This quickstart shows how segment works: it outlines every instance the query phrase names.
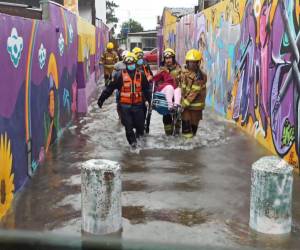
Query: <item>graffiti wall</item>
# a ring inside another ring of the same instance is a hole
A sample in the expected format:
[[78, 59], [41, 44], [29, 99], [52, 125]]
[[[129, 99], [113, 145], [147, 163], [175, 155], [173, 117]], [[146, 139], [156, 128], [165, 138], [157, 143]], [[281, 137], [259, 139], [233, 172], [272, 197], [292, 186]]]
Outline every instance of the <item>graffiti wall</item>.
[[167, 8], [164, 9], [163, 20], [163, 34], [164, 40], [163, 40], [165, 49], [166, 48], [170, 48], [175, 49], [176, 43], [175, 45], [176, 39], [176, 23], [177, 19], [176, 17], [172, 15], [171, 11]]
[[228, 96], [232, 89], [235, 66], [235, 48], [240, 36], [242, 13], [245, 5], [245, 1], [235, 1], [231, 0], [222, 2], [195, 15], [187, 15], [181, 18], [180, 22], [177, 23], [177, 35], [176, 42], [177, 60], [182, 66], [185, 62], [185, 55], [188, 50], [192, 48], [197, 48], [202, 52], [204, 60], [202, 66], [208, 74], [207, 99], [206, 101], [208, 105], [212, 106], [215, 110], [224, 115], [227, 113], [228, 101]]
[[109, 41], [109, 30], [107, 26], [102, 22], [101, 22], [97, 24], [96, 31], [96, 48], [95, 63], [95, 67], [96, 81], [97, 83], [100, 79], [101, 75], [103, 75], [104, 71], [103, 70], [103, 66], [100, 67], [99, 62], [101, 58], [101, 56], [104, 52], [105, 50], [105, 46]]
[[299, 15], [300, 11], [299, 1], [248, 1], [245, 6], [245, 12], [247, 13], [244, 17], [241, 24], [241, 34], [236, 49], [236, 69], [232, 93], [228, 108], [227, 117], [234, 120], [244, 129], [253, 135], [264, 145], [272, 151], [295, 165], [299, 167], [298, 161], [300, 152], [300, 108], [299, 95], [300, 77], [298, 68], [300, 43], [299, 34]]
[[78, 5], [78, 0], [64, 0], [64, 6], [74, 13], [79, 14]]
[[96, 64], [96, 28], [84, 19], [79, 17], [77, 22], [78, 26], [78, 68], [77, 72], [78, 92], [78, 112], [83, 113], [87, 112], [88, 101], [93, 92], [95, 91], [96, 87], [95, 62]]
[[183, 16], [180, 20], [176, 25], [176, 34], [177, 32], [176, 41], [176, 57], [178, 62], [182, 65], [184, 64], [184, 60], [186, 52], [190, 49], [194, 47], [194, 34], [195, 29], [194, 25], [195, 15], [193, 14], [188, 14], [190, 15]]
[[[0, 48], [1, 55], [0, 66], [1, 77], [0, 82], [0, 219], [9, 208], [15, 192], [22, 188], [29, 176], [33, 175], [38, 166], [43, 162], [51, 144], [62, 134], [62, 129], [69, 124], [78, 106], [78, 88], [77, 75], [79, 64], [79, 59], [85, 59], [83, 52], [79, 57], [79, 51], [85, 51], [84, 47], [80, 47], [78, 41], [77, 16], [56, 4], [49, 3], [46, 7], [50, 18], [46, 20], [37, 20], [0, 14], [1, 39]], [[95, 42], [96, 38], [94, 33], [93, 37], [89, 37], [87, 56], [95, 55]], [[95, 57], [91, 60], [89, 73], [93, 74]]]
[[[233, 119], [240, 127], [252, 135], [261, 143], [272, 152], [284, 158], [299, 168], [300, 140], [300, 104], [299, 100], [300, 80], [298, 65], [300, 41], [299, 37], [300, 19], [300, 2], [293, 0], [274, 1], [260, 0], [226, 0], [195, 15], [188, 15], [181, 18], [176, 27], [176, 44], [177, 60], [180, 64], [184, 64], [184, 58], [187, 51], [192, 48], [197, 48], [203, 53], [203, 67], [208, 74], [207, 93], [207, 104], [229, 119]], [[168, 37], [164, 33], [164, 40]]]

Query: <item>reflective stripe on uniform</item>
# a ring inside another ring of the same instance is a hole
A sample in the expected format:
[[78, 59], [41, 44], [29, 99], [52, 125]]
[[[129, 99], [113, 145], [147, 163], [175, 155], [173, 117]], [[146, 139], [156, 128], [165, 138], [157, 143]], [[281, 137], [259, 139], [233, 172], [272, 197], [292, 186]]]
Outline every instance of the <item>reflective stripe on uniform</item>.
[[192, 88], [192, 90], [199, 91], [197, 90], [201, 90], [201, 86], [193, 85]]
[[204, 108], [205, 106], [205, 104], [203, 103], [193, 103], [189, 106], [193, 107], [197, 107]]
[[171, 135], [173, 131], [173, 129], [172, 125], [164, 125], [164, 130], [166, 135]]
[[190, 104], [190, 103], [187, 99], [183, 99], [183, 103], [187, 106], [191, 105]]
[[121, 92], [121, 94], [119, 95], [126, 97], [131, 97], [131, 93], [127, 93]]
[[172, 125], [164, 125], [164, 129], [169, 131], [172, 130]]
[[187, 139], [189, 139], [193, 138], [194, 134], [193, 136], [193, 133], [182, 133], [182, 136]]

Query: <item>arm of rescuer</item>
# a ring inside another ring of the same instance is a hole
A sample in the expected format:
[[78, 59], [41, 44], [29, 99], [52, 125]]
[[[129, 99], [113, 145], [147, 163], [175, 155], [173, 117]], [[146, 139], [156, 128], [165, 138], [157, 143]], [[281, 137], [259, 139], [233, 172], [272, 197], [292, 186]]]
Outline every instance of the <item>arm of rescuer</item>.
[[105, 51], [101, 56], [99, 63], [101, 65], [105, 64]]
[[105, 100], [109, 98], [112, 94], [115, 89], [116, 89], [120, 90], [122, 86], [122, 71], [117, 71], [114, 75], [114, 77], [109, 85], [105, 87], [105, 88], [102, 92], [99, 98], [97, 103], [100, 109], [102, 106]]
[[113, 59], [115, 64], [116, 63], [119, 61], [119, 57], [117, 53], [118, 52], [113, 51], [114, 59]]
[[207, 76], [202, 70], [201, 72], [200, 68], [196, 75], [196, 78], [191, 87], [190, 91], [187, 92], [185, 96], [183, 96], [182, 104], [183, 108], [187, 108], [194, 100], [198, 95], [200, 95], [200, 99], [204, 101], [205, 103], [206, 89]]

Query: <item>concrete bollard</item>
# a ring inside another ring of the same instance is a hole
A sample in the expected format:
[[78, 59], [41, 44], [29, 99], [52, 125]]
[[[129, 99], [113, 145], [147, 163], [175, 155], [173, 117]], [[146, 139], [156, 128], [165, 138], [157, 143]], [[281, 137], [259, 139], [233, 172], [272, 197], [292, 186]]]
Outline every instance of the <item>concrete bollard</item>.
[[286, 162], [280, 158], [275, 156], [271, 156], [267, 157], [263, 157], [252, 165], [251, 182], [250, 216], [250, 220], [249, 224], [251, 228], [259, 232], [270, 234], [285, 234], [290, 232], [292, 220], [291, 216], [292, 200], [293, 172], [293, 168]]
[[114, 233], [120, 231], [122, 227], [121, 186], [121, 172], [120, 165], [116, 162], [105, 160], [89, 160], [83, 164], [81, 170], [82, 212], [82, 231], [95, 235], [104, 235]]

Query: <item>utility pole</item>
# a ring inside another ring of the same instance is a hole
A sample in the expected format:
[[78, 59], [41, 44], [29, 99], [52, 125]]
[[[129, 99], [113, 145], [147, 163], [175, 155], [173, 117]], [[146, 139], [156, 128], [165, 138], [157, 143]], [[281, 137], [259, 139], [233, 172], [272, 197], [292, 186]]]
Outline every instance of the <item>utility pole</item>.
[[203, 10], [204, 8], [204, 0], [198, 0], [198, 8], [199, 12]]

